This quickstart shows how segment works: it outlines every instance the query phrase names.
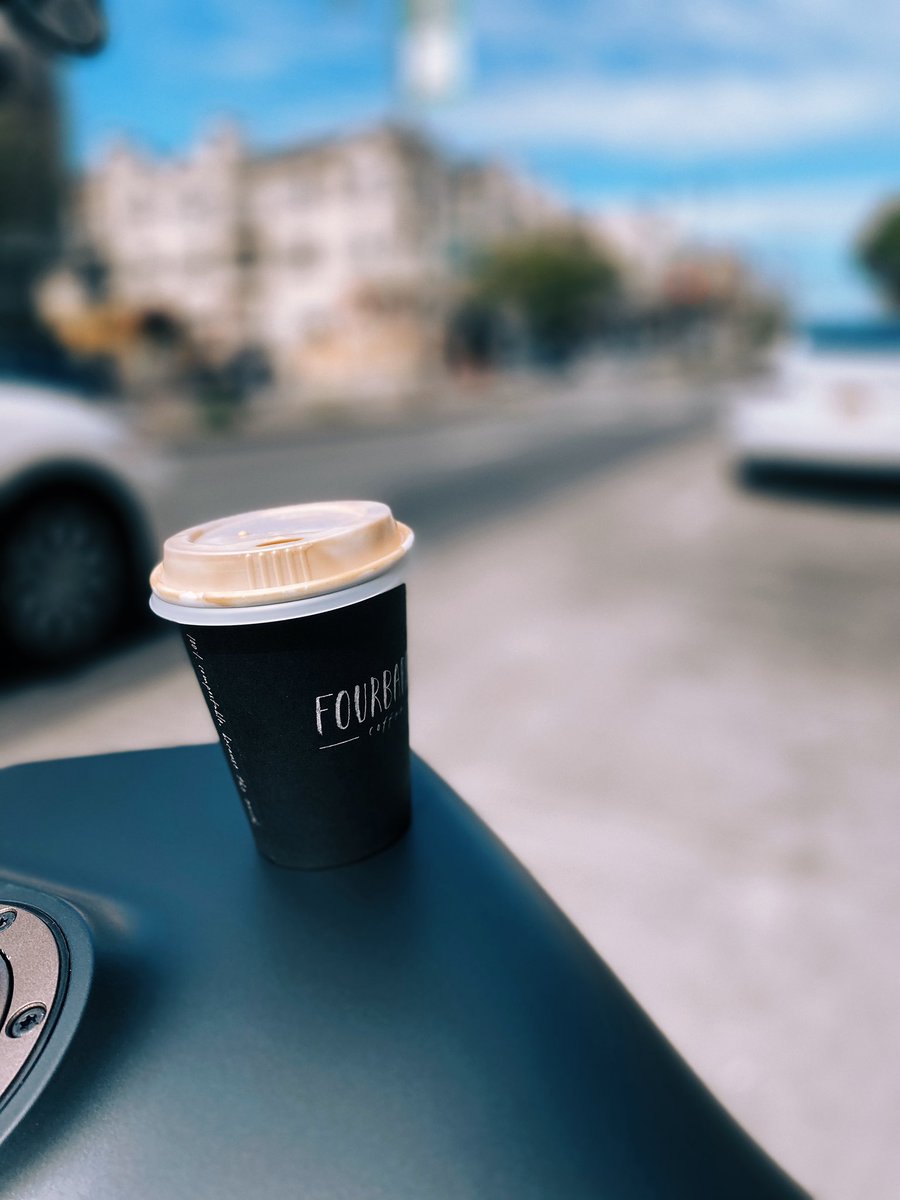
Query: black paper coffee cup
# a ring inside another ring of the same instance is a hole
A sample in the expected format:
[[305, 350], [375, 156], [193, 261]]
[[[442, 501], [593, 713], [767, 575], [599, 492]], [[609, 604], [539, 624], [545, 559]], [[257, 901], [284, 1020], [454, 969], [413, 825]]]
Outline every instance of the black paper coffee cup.
[[168, 539], [163, 563], [154, 571], [152, 607], [157, 614], [181, 625], [186, 647], [260, 852], [282, 866], [312, 869], [342, 865], [369, 856], [397, 840], [410, 821], [406, 592], [402, 571], [413, 534], [395, 521], [385, 505], [350, 501], [265, 510], [200, 526]]

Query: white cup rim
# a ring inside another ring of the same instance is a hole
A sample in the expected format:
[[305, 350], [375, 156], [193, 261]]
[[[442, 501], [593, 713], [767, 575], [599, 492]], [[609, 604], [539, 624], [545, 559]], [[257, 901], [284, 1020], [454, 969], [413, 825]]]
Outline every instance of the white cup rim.
[[187, 605], [164, 600], [154, 592], [149, 601], [150, 608], [158, 616], [177, 624], [193, 626], [238, 626], [274, 622], [310, 616], [350, 606], [393, 589], [405, 581], [408, 555], [385, 572], [362, 582], [329, 592], [282, 602], [241, 607], [237, 606]]

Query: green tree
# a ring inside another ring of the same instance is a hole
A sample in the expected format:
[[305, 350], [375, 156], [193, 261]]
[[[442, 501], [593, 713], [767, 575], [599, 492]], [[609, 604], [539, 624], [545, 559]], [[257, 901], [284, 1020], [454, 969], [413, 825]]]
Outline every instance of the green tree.
[[895, 308], [900, 307], [900, 203], [895, 203], [880, 212], [872, 221], [859, 240], [857, 247], [857, 259], [872, 278], [891, 306]]
[[536, 232], [500, 244], [485, 254], [473, 271], [473, 299], [513, 313], [523, 324], [535, 349], [541, 357], [554, 361], [565, 360], [602, 327], [618, 294], [620, 281], [618, 268], [596, 243], [578, 231], [562, 229]]

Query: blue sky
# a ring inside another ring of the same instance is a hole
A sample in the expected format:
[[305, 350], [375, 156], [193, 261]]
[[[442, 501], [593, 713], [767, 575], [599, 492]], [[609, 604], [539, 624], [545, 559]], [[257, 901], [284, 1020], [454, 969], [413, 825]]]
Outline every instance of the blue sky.
[[[870, 0], [865, 7], [842, 0], [462, 0], [468, 69], [456, 96], [415, 114], [462, 153], [503, 155], [586, 209], [632, 202], [675, 214], [697, 236], [738, 245], [793, 292], [800, 310], [819, 313], [863, 310], [874, 302], [851, 264], [848, 245], [874, 205], [900, 188], [900, 75], [892, 58], [900, 42], [900, 7], [891, 0]], [[126, 131], [157, 150], [178, 151], [223, 111], [240, 119], [251, 141], [267, 146], [375, 120], [401, 107], [394, 70], [401, 0], [109, 0], [113, 39], [105, 57], [69, 69], [72, 122], [77, 156], [90, 159], [114, 131]]]

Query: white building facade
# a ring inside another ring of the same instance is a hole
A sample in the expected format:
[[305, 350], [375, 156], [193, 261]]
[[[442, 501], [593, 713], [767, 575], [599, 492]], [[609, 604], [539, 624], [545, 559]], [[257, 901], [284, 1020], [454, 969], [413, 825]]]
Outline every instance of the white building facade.
[[404, 128], [385, 126], [267, 154], [249, 152], [234, 129], [223, 127], [178, 159], [151, 156], [122, 141], [82, 181], [75, 241], [104, 266], [106, 302], [133, 311], [160, 311], [178, 320], [203, 349], [223, 357], [250, 345], [265, 352], [279, 378], [323, 381], [339, 388], [375, 361], [375, 373], [415, 374], [436, 351], [436, 321], [452, 290], [454, 275], [482, 245], [566, 218], [565, 209], [528, 180], [495, 163], [462, 165], [449, 161], [426, 137]]

